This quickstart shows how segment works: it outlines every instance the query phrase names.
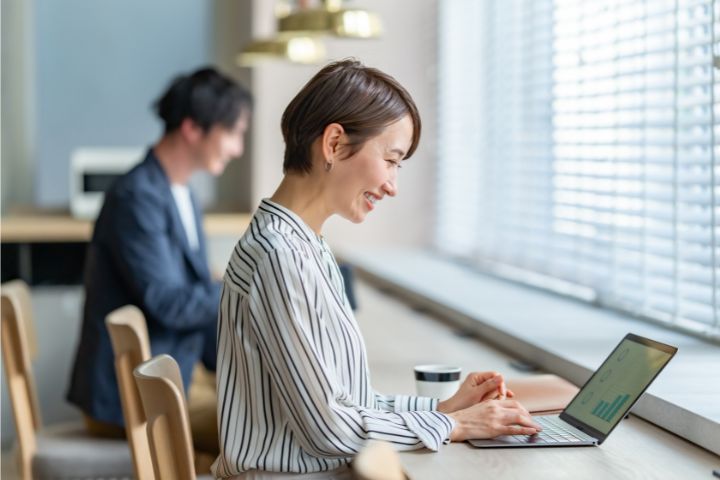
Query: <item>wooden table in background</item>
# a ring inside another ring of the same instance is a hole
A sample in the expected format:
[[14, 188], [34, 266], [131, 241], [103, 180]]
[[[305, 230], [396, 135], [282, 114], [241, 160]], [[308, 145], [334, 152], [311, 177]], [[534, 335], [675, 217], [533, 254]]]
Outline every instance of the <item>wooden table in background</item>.
[[[16, 273], [23, 279], [30, 283], [33, 279], [33, 257], [32, 250], [34, 245], [39, 249], [42, 244], [56, 252], [60, 248], [63, 253], [80, 251], [75, 255], [80, 258], [84, 258], [84, 244], [90, 241], [93, 229], [93, 221], [73, 217], [66, 211], [35, 210], [27, 209], [14, 212], [3, 216], [0, 223], [0, 241], [4, 244], [17, 244], [17, 266]], [[244, 232], [249, 223], [251, 215], [246, 213], [208, 213], [204, 215], [205, 234], [209, 237], [229, 236], [237, 238]], [[8, 258], [4, 253], [4, 261]], [[80, 263], [78, 259], [73, 265]], [[61, 244], [68, 244], [67, 248]]]
[[[44, 243], [59, 242], [63, 243], [78, 242], [89, 242], [92, 234], [93, 224], [92, 220], [77, 219], [64, 212], [43, 212], [39, 211], [30, 213], [3, 215], [0, 225], [0, 240], [4, 243]], [[244, 213], [209, 213], [204, 215], [204, 226], [207, 236], [224, 235], [236, 235], [245, 230], [250, 220], [250, 214]]]

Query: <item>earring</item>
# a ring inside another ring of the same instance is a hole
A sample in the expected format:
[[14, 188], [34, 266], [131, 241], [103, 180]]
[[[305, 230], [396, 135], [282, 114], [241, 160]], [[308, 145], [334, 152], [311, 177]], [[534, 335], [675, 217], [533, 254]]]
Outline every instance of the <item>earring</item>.
[[328, 161], [326, 161], [325, 166], [325, 170], [326, 172], [330, 172], [331, 171], [333, 167], [333, 163]]

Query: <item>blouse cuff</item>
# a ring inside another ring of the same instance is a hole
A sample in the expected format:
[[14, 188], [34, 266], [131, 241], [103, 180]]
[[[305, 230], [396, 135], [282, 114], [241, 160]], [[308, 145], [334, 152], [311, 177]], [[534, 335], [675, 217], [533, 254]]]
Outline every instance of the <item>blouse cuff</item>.
[[437, 411], [427, 412], [406, 412], [401, 414], [405, 420], [408, 427], [418, 438], [424, 446], [430, 450], [435, 451], [439, 450], [440, 446], [449, 443], [449, 438], [451, 433], [455, 426], [455, 421], [450, 417]]
[[397, 413], [409, 411], [429, 411], [436, 410], [439, 402], [438, 399], [426, 397], [398, 395], [395, 397], [394, 410]]
[[448, 416], [450, 415], [443, 414], [450, 423], [450, 428], [445, 439], [443, 440], [443, 444], [446, 445], [450, 443], [451, 443], [451, 441], [450, 437], [457, 424], [453, 417]]

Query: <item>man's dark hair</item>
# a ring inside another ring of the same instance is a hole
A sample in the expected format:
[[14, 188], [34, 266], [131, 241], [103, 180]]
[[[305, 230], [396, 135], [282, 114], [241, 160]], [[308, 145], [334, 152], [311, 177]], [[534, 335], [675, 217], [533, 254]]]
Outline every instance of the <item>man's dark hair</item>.
[[184, 119], [189, 118], [207, 133], [214, 125], [219, 124], [227, 128], [232, 128], [235, 124], [243, 111], [251, 107], [252, 101], [250, 93], [243, 87], [231, 79], [211, 67], [206, 67], [189, 74], [176, 77], [165, 92], [154, 104], [154, 109], [164, 124], [166, 134], [174, 131], [179, 128]]
[[417, 148], [421, 131], [421, 121], [416, 105], [408, 92], [392, 77], [374, 68], [369, 68], [353, 58], [329, 64], [317, 73], [302, 89], [288, 105], [282, 117], [281, 127], [286, 147], [283, 166], [284, 172], [308, 173], [312, 170], [311, 145], [322, 134], [326, 126], [334, 122], [342, 125], [349, 140], [348, 157], [358, 152], [367, 140], [380, 134], [385, 127], [409, 115], [413, 124], [412, 142], [405, 158], [409, 158]]

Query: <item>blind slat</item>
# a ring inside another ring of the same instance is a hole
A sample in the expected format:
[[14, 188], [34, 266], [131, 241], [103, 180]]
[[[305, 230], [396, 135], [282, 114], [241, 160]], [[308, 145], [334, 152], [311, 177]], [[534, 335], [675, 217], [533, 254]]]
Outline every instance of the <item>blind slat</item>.
[[720, 75], [712, 57], [720, 54], [720, 0], [610, 0], [602, 3], [591, 0], [457, 0], [440, 3], [438, 200], [435, 242], [439, 249], [465, 258], [535, 284], [563, 281], [594, 292], [602, 304], [685, 326], [695, 321], [699, 330], [719, 335], [720, 245], [720, 181], [720, 165], [715, 166], [720, 150]]

